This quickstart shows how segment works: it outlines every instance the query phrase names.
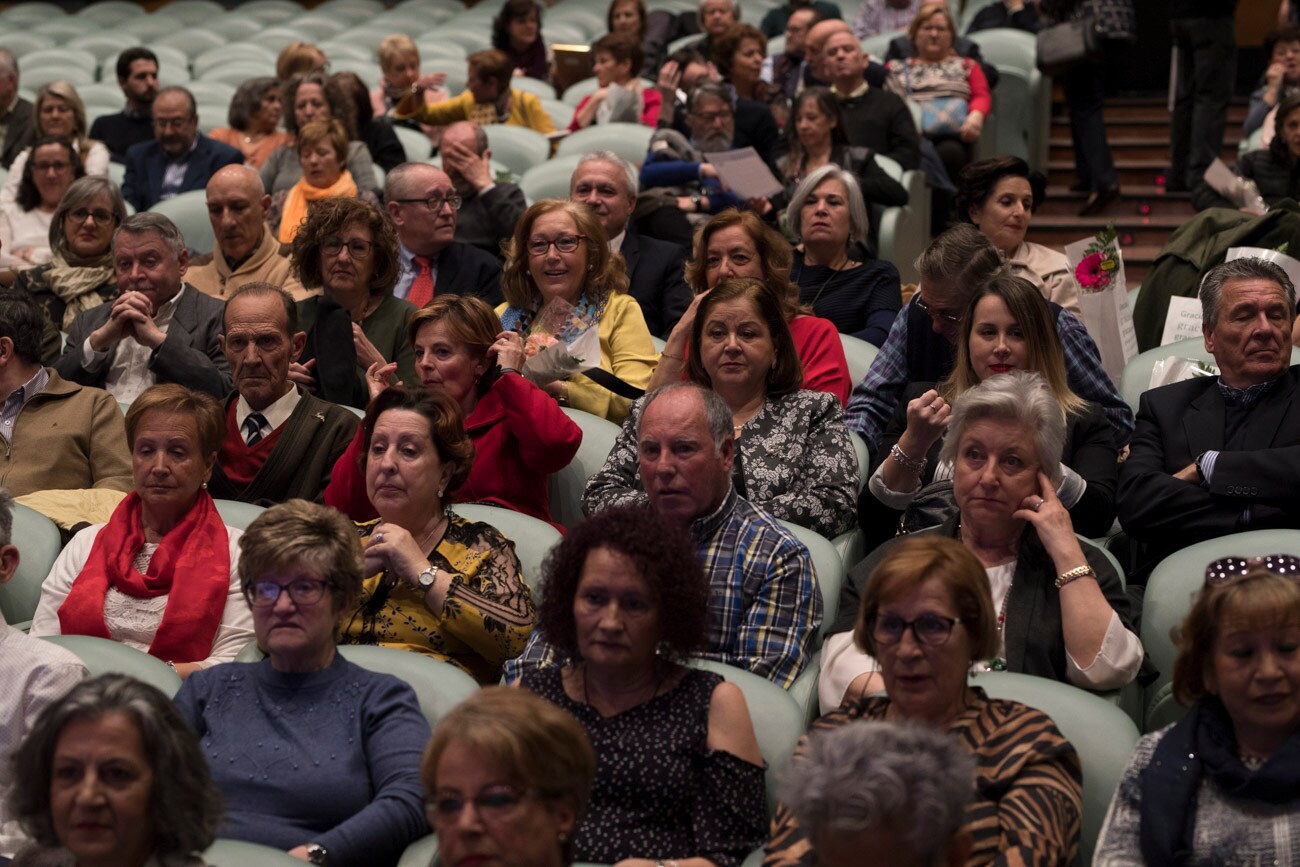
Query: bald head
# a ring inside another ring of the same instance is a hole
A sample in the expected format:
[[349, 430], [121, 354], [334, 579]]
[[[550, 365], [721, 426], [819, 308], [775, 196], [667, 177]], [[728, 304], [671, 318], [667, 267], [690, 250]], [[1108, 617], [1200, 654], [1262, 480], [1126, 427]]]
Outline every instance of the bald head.
[[258, 172], [246, 165], [238, 164], [224, 167], [213, 175], [206, 188], [206, 199], [209, 216], [220, 254], [237, 261], [244, 259], [256, 249], [263, 239], [266, 215], [271, 203], [271, 197], [266, 193]]
[[408, 162], [400, 165], [387, 175], [385, 185], [386, 205], [395, 227], [402, 246], [416, 255], [435, 257], [455, 239], [456, 211], [448, 200], [457, 195], [450, 177], [446, 172], [429, 164]]
[[804, 45], [805, 59], [809, 64], [815, 77], [822, 81], [828, 81], [829, 77], [825, 72], [822, 62], [823, 51], [827, 40], [834, 34], [845, 32], [852, 34], [852, 30], [848, 23], [840, 19], [827, 19], [816, 23], [809, 30]]

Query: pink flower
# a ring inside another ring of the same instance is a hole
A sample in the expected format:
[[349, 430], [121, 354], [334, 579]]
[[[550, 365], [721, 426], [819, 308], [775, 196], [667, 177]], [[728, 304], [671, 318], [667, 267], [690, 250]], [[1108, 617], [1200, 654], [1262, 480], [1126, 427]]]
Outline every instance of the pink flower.
[[1075, 273], [1075, 277], [1081, 288], [1099, 291], [1105, 289], [1111, 282], [1111, 272], [1114, 268], [1113, 262], [1106, 260], [1101, 252], [1095, 252], [1083, 258], [1077, 267]]
[[544, 349], [548, 348], [558, 342], [556, 338], [552, 335], [541, 332], [535, 332], [527, 337], [525, 344], [525, 353], [527, 358], [532, 358]]

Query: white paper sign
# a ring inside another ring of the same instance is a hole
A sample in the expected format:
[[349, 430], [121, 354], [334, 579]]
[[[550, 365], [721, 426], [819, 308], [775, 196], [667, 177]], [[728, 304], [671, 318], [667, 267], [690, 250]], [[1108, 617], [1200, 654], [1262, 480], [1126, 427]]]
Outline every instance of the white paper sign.
[[1251, 247], [1234, 247], [1228, 249], [1225, 258], [1225, 262], [1240, 258], [1254, 258], [1266, 260], [1282, 268], [1292, 282], [1294, 287], [1300, 288], [1300, 262], [1285, 253], [1265, 248]]
[[[1101, 287], [1082, 284], [1088, 280], [1077, 280], [1082, 317], [1087, 330], [1097, 344], [1103, 367], [1118, 389], [1124, 364], [1138, 353], [1138, 345], [1127, 295], [1122, 255], [1119, 245], [1114, 243], [1114, 268], [1109, 270], [1108, 285]], [[1081, 263], [1090, 256], [1084, 252], [1097, 239], [1090, 237], [1064, 247], [1073, 274], [1079, 275]]]
[[1202, 307], [1198, 298], [1175, 296], [1169, 299], [1168, 313], [1161, 340], [1161, 346], [1180, 340], [1189, 339], [1202, 339]]
[[752, 146], [723, 152], [706, 153], [705, 157], [715, 168], [721, 181], [733, 194], [744, 200], [772, 197], [784, 189]]

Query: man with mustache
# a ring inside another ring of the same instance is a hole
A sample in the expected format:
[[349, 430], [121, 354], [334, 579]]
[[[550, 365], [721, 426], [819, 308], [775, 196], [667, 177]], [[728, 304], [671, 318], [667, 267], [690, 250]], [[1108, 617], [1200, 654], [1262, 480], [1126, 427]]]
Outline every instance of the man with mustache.
[[157, 203], [188, 191], [204, 188], [215, 172], [226, 165], [244, 162], [243, 154], [235, 148], [199, 133], [197, 108], [193, 95], [183, 87], [168, 87], [160, 90], [153, 103], [152, 120], [155, 138], [132, 146], [125, 155], [126, 170], [122, 186], [123, 197], [139, 212], [146, 211]]

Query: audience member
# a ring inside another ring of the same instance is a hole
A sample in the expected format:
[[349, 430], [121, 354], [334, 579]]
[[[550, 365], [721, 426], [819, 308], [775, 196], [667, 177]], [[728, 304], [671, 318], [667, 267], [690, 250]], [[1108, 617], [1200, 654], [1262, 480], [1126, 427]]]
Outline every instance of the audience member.
[[[815, 22], [810, 28], [804, 42], [805, 59], [796, 88], [796, 94], [803, 88], [818, 86], [830, 87], [833, 76], [825, 55], [825, 45], [830, 36], [842, 32], [851, 33], [852, 29], [843, 19], [825, 19]], [[873, 66], [873, 62], [868, 57], [865, 61], [863, 76], [865, 80], [867, 68]], [[883, 74], [883, 66], [876, 62], [874, 66]]]
[[0, 206], [0, 266], [20, 270], [49, 263], [53, 255], [50, 239], [54, 213], [71, 184], [85, 175], [85, 171], [69, 140], [59, 135], [37, 138], [30, 150], [35, 156], [25, 163], [15, 200], [11, 203]]
[[208, 135], [214, 140], [235, 147], [244, 155], [244, 164], [259, 170], [276, 149], [291, 142], [293, 136], [279, 129], [282, 113], [280, 83], [272, 76], [259, 76], [245, 81], [239, 86], [231, 100], [227, 117], [228, 126], [213, 129]]
[[436, 295], [474, 295], [494, 306], [504, 300], [500, 288], [501, 265], [496, 257], [473, 245], [455, 240], [461, 200], [447, 173], [427, 163], [412, 162], [402, 164], [386, 175], [384, 194], [387, 210], [397, 232], [402, 273], [392, 291], [396, 297], [406, 299], [419, 309], [423, 307]]
[[842, 18], [840, 7], [835, 3], [828, 0], [789, 0], [769, 9], [764, 16], [761, 23], [761, 31], [768, 39], [785, 33], [789, 19], [799, 12], [810, 10], [821, 18]]
[[[989, 240], [974, 226], [959, 224], [933, 240], [915, 263], [922, 279], [917, 291], [900, 312], [867, 375], [854, 388], [846, 413], [846, 424], [874, 447], [892, 414], [908, 382], [943, 380], [954, 368], [954, 349], [961, 320], [976, 286], [991, 277], [1002, 265], [1002, 257]], [[1123, 450], [1133, 436], [1133, 415], [1102, 366], [1097, 347], [1081, 322], [1066, 310], [1048, 302], [1064, 354], [1069, 388], [1079, 397], [1101, 405], [1111, 425], [1117, 447]]]
[[763, 65], [761, 75], [762, 79], [771, 84], [788, 99], [793, 98], [800, 83], [805, 59], [805, 41], [811, 28], [820, 18], [817, 11], [810, 6], [791, 9], [784, 31], [785, 40], [783, 51], [777, 54], [768, 56]]
[[[340, 85], [320, 71], [293, 77], [283, 87], [281, 102], [286, 108], [284, 122], [286, 130], [295, 140], [301, 128], [312, 121], [334, 119], [341, 123], [348, 136], [346, 167], [358, 187], [379, 194], [379, 186], [369, 151], [357, 138], [353, 101]], [[266, 191], [271, 194], [289, 190], [302, 178], [303, 173], [296, 144], [292, 140], [273, 151], [259, 171]]]
[[124, 197], [138, 212], [147, 210], [157, 203], [188, 191], [203, 189], [216, 171], [228, 164], [244, 162], [243, 153], [230, 146], [213, 140], [199, 132], [197, 106], [191, 93], [182, 87], [168, 87], [160, 90], [153, 104], [153, 124], [156, 140], [134, 144], [125, 156], [126, 170], [122, 187]]
[[[74, 86], [67, 81], [58, 80], [41, 85], [35, 100], [35, 113], [36, 121], [35, 138], [60, 137], [70, 142], [87, 175], [107, 177], [110, 155], [104, 144], [87, 138], [87, 123], [84, 105]], [[32, 151], [29, 147], [15, 157], [0, 192], [0, 205], [7, 205], [16, 200], [20, 180]]]
[[11, 797], [15, 813], [33, 844], [11, 863], [17, 867], [41, 867], [52, 864], [84, 865], [110, 863], [124, 867], [202, 864], [195, 855], [213, 844], [223, 810], [222, 799], [213, 784], [199, 744], [168, 696], [154, 687], [123, 674], [110, 673], [77, 684], [37, 718], [14, 758], [15, 787]]
[[355, 72], [346, 71], [333, 74], [331, 78], [353, 101], [357, 127], [357, 137], [367, 148], [374, 163], [386, 173], [406, 161], [405, 150], [393, 129], [392, 123], [386, 116], [374, 114], [366, 85]]
[[552, 59], [541, 30], [542, 5], [534, 0], [506, 0], [497, 16], [493, 18], [491, 36], [492, 48], [505, 54], [513, 75], [521, 75], [544, 81], [550, 81]]
[[633, 398], [639, 397], [654, 372], [657, 355], [638, 302], [627, 294], [627, 278], [620, 255], [611, 251], [605, 229], [590, 208], [569, 201], [550, 199], [537, 202], [527, 210], [514, 230], [501, 283], [507, 301], [496, 309], [504, 330], [527, 335], [546, 307], [559, 301], [572, 306], [585, 325], [599, 327], [600, 366], [547, 384], [544, 389], [560, 403], [621, 424], [626, 417]]
[[53, 369], [41, 365], [40, 342], [44, 323], [38, 305], [18, 291], [0, 291], [0, 396], [0, 439], [4, 439], [0, 473], [6, 489], [16, 497], [40, 491], [102, 488], [126, 492], [131, 490], [130, 460], [121, 410], [106, 392], [65, 381]]
[[332, 198], [358, 198], [371, 204], [378, 205], [378, 198], [368, 190], [361, 189], [346, 167], [348, 139], [346, 130], [338, 120], [329, 118], [310, 121], [299, 129], [295, 143], [303, 176], [288, 190], [282, 190], [272, 194], [272, 206], [268, 215], [268, 223], [277, 231], [277, 239], [283, 244], [292, 244], [306, 222], [309, 204]]
[[843, 130], [849, 144], [864, 147], [895, 160], [904, 170], [918, 169], [920, 163], [920, 139], [910, 111], [899, 95], [882, 87], [871, 87], [863, 78], [868, 61], [856, 37], [846, 30], [838, 30], [826, 37], [822, 53], [822, 63], [826, 78], [839, 101]]
[[[1236, 170], [1240, 177], [1253, 182], [1266, 205], [1271, 207], [1281, 200], [1300, 198], [1300, 173], [1296, 173], [1300, 160], [1300, 89], [1279, 102], [1274, 115], [1276, 122], [1274, 135], [1266, 147], [1250, 151], [1240, 156], [1237, 162]], [[1202, 178], [1193, 186], [1192, 203], [1198, 210], [1214, 207], [1239, 208], [1239, 203], [1228, 199]]]
[[207, 395], [172, 384], [153, 386], [134, 403], [125, 418], [132, 459], [135, 489], [114, 511], [108, 524], [95, 524], [77, 533], [61, 552], [44, 584], [31, 628], [31, 635], [83, 634], [115, 640], [147, 652], [172, 666], [181, 677], [232, 658], [253, 638], [247, 606], [242, 602], [237, 563], [241, 531], [224, 524], [206, 487], [220, 447], [224, 426], [219, 402]]
[[505, 241], [512, 235], [527, 206], [524, 194], [517, 184], [497, 180], [491, 164], [491, 152], [486, 134], [478, 123], [461, 121], [444, 128], [441, 143], [442, 168], [448, 176], [456, 193], [461, 199], [461, 206], [457, 215], [455, 239], [502, 258]]
[[276, 77], [282, 83], [287, 83], [297, 77], [325, 73], [329, 65], [328, 59], [322, 50], [314, 44], [299, 40], [295, 40], [286, 45], [278, 55], [276, 63]]
[[297, 328], [297, 309], [291, 294], [271, 283], [246, 283], [229, 299], [224, 312], [221, 346], [231, 370], [235, 391], [226, 399], [224, 435], [209, 487], [213, 497], [265, 506], [293, 499], [320, 500], [335, 463], [360, 426], [355, 413], [317, 398], [289, 380], [289, 368], [301, 355], [307, 336]]
[[[930, 0], [922, 6], [940, 5], [951, 14], [946, 22], [949, 26], [948, 32], [942, 35], [951, 41], [951, 51], [960, 57], [970, 59], [980, 66], [990, 91], [996, 87], [1000, 77], [998, 67], [984, 59], [978, 42], [956, 34], [955, 20], [951, 18], [952, 11], [940, 0]], [[918, 58], [921, 54], [919, 44], [921, 40], [941, 35], [936, 30], [927, 34], [923, 26], [912, 36], [912, 28], [919, 19], [926, 21], [919, 8], [915, 16], [908, 24], [905, 32], [891, 39], [886, 50], [885, 62]], [[966, 79], [965, 71], [956, 74], [958, 78]], [[931, 20], [926, 22], [932, 27], [938, 23]], [[869, 71], [867, 78], [873, 77]], [[932, 52], [935, 46], [929, 46]]]
[[767, 39], [757, 28], [750, 24], [738, 23], [733, 25], [712, 41], [712, 60], [723, 82], [729, 85], [737, 97], [756, 101], [765, 104], [774, 96], [780, 95], [774, 86], [762, 80], [761, 75], [763, 64], [767, 54]]
[[[425, 103], [432, 104], [447, 98], [448, 92], [442, 86], [446, 79], [445, 73], [421, 74], [421, 61], [418, 47], [410, 36], [400, 33], [387, 36], [380, 41], [377, 53], [382, 76], [378, 86], [370, 94], [372, 115], [376, 117], [386, 117], [411, 90], [416, 90]], [[407, 121], [395, 121], [396, 125], [419, 130], [429, 138], [433, 146], [440, 141], [440, 129], [408, 119]]]
[[29, 145], [34, 135], [34, 115], [32, 103], [19, 95], [19, 67], [17, 59], [11, 50], [0, 46], [0, 166], [7, 171], [18, 154]]
[[159, 90], [159, 63], [155, 54], [147, 48], [138, 46], [123, 51], [117, 55], [115, 70], [118, 84], [127, 100], [122, 112], [96, 117], [90, 128], [89, 138], [106, 143], [113, 161], [124, 164], [127, 151], [133, 146], [153, 139], [152, 107]]
[[1227, 557], [1208, 564], [1204, 584], [1174, 637], [1180, 649], [1173, 676], [1173, 695], [1190, 710], [1174, 725], [1146, 735], [1138, 744], [1114, 796], [1096, 848], [1095, 864], [1168, 863], [1181, 856], [1202, 862], [1223, 862], [1248, 852], [1264, 861], [1284, 858], [1291, 836], [1300, 831], [1300, 814], [1296, 810], [1296, 756], [1300, 743], [1300, 701], [1293, 689], [1298, 677], [1296, 643], [1300, 636], [1300, 588], [1295, 579], [1300, 567], [1295, 556], [1283, 554], [1260, 558]]
[[652, 75], [659, 69], [664, 59], [663, 54], [669, 34], [676, 31], [678, 25], [677, 16], [667, 9], [656, 9], [656, 26], [651, 28], [651, 15], [648, 11], [644, 0], [611, 0], [606, 16], [608, 35], [632, 38], [641, 46], [644, 58], [644, 68]]
[[259, 282], [270, 283], [286, 290], [298, 301], [311, 295], [291, 273], [289, 257], [284, 254], [267, 221], [272, 199], [265, 191], [257, 171], [250, 166], [237, 164], [218, 169], [206, 186], [206, 201], [216, 247], [209, 263], [191, 267], [187, 273], [190, 283], [203, 293], [222, 299], [248, 283]]
[[190, 260], [179, 230], [165, 215], [149, 212], [128, 217], [113, 235], [113, 258], [120, 294], [111, 305], [106, 303], [78, 314], [68, 330], [67, 346], [56, 367], [65, 379], [106, 389], [126, 405], [155, 382], [172, 382], [222, 398], [231, 388], [230, 374], [218, 342], [223, 304], [182, 281]]
[[416, 308], [391, 294], [399, 272], [398, 242], [390, 220], [373, 204], [354, 198], [326, 198], [313, 206], [293, 243], [291, 269], [306, 289], [322, 291], [298, 302], [299, 327], [308, 335], [301, 362], [291, 365], [290, 378], [327, 401], [363, 408], [369, 399], [364, 377], [370, 365], [396, 362], [399, 380], [410, 383], [417, 382], [413, 353], [405, 336], [408, 323]]
[[1293, 495], [1298, 469], [1292, 459], [1293, 430], [1300, 421], [1292, 404], [1300, 367], [1290, 367], [1291, 332], [1296, 316], [1295, 288], [1283, 270], [1268, 261], [1245, 258], [1219, 264], [1205, 275], [1200, 290], [1205, 345], [1221, 371], [1218, 377], [1202, 377], [1146, 391], [1141, 398], [1132, 450], [1120, 473], [1118, 513], [1125, 532], [1145, 545], [1147, 565], [1154, 565], [1172, 551], [1208, 539], [1246, 530], [1300, 527], [1300, 513]]
[[686, 249], [681, 246], [640, 234], [631, 218], [636, 208], [639, 186], [636, 167], [612, 151], [594, 151], [584, 155], [575, 169], [570, 181], [570, 200], [588, 205], [601, 223], [610, 241], [610, 250], [623, 256], [629, 281], [628, 292], [638, 303], [651, 333], [662, 338], [668, 334], [690, 305], [693, 296], [684, 279]]
[[[732, 464], [732, 483], [751, 504], [774, 517], [804, 526], [830, 539], [852, 528], [859, 473], [851, 435], [842, 423], [842, 408], [832, 394], [801, 390], [802, 372], [780, 301], [760, 279], [739, 278], [725, 281], [705, 295], [697, 309], [690, 343], [689, 380], [716, 392], [727, 405], [733, 427], [735, 458]], [[604, 466], [587, 481], [583, 505], [590, 514], [613, 506], [645, 503], [646, 493], [638, 474], [638, 436], [645, 399], [635, 403]]]
[[[822, 617], [822, 598], [807, 548], [771, 516], [743, 498], [731, 480], [735, 449], [731, 411], [717, 393], [696, 383], [674, 383], [651, 393], [641, 408], [638, 448], [640, 480], [651, 508], [666, 522], [688, 532], [709, 582], [709, 625], [704, 650], [695, 655], [750, 671], [789, 689], [809, 659]], [[507, 680], [513, 680], [530, 669], [550, 664], [552, 655], [544, 636], [535, 632], [522, 656], [506, 665]]]
[[[514, 69], [507, 54], [494, 48], [471, 54], [467, 60], [467, 89], [457, 96], [432, 104], [421, 102], [415, 89], [409, 91], [393, 109], [393, 117], [398, 120], [414, 120], [420, 123], [434, 126], [470, 121], [480, 125], [503, 124], [526, 127], [545, 135], [555, 132], [554, 124], [536, 94], [510, 87]], [[533, 0], [508, 0], [507, 2], [537, 8]]]
[[457, 666], [485, 685], [500, 681], [503, 663], [519, 654], [533, 629], [536, 609], [512, 543], [487, 523], [471, 522], [448, 511], [453, 492], [461, 488], [473, 462], [474, 445], [465, 430], [459, 407], [446, 394], [394, 387], [371, 400], [363, 426], [366, 488], [379, 519], [357, 525], [364, 544], [366, 578], [358, 598], [342, 619], [344, 644], [376, 644], [421, 653]]
[[[1300, 28], [1284, 24], [1281, 28], [1268, 34], [1264, 41], [1264, 53], [1270, 60], [1260, 84], [1251, 94], [1247, 115], [1242, 128], [1242, 136], [1246, 138], [1262, 128], [1268, 135], [1270, 125], [1275, 135], [1280, 125], [1276, 123], [1274, 111], [1283, 99], [1300, 91]], [[1266, 124], [1271, 115], [1275, 118], [1273, 124]]]
[[[682, 48], [673, 52], [659, 70], [656, 84], [661, 96], [661, 107], [658, 125], [660, 129], [682, 127], [679, 115], [685, 112], [689, 93], [698, 85], [706, 81], [717, 81], [718, 74], [711, 61], [699, 51], [693, 48]], [[761, 114], [753, 114], [753, 118], [761, 118]], [[752, 102], [747, 100], [746, 107], [752, 106]]]
[[1006, 28], [1017, 29], [1033, 34], [1040, 32], [1045, 27], [1038, 10], [1039, 4], [1038, 0], [999, 0], [990, 3], [977, 11], [966, 30], [967, 34], [993, 29]]
[[[998, 654], [999, 628], [987, 578], [979, 560], [958, 541], [939, 539], [903, 539], [875, 564], [859, 606], [846, 613], [855, 620], [854, 640], [860, 650], [880, 660], [886, 695], [856, 695], [814, 723], [796, 748], [796, 757], [804, 754], [811, 740], [860, 720], [885, 721], [945, 732], [966, 746], [975, 761], [974, 793], [962, 827], [971, 842], [966, 864], [1019, 863], [1066, 864], [1077, 858], [1081, 817], [1081, 768], [1077, 753], [1046, 714], [1009, 699], [991, 699], [979, 686], [967, 686], [970, 666]], [[764, 864], [813, 865], [824, 860], [813, 848], [808, 832], [787, 804], [777, 806]], [[839, 791], [834, 796], [846, 800], [849, 792]]]
[[[598, 83], [598, 89], [582, 98], [575, 108], [569, 130], [574, 131], [596, 124], [612, 122], [638, 122], [654, 128], [657, 124], [662, 100], [659, 90], [642, 88], [640, 76], [645, 58], [639, 41], [631, 37], [606, 34], [592, 45], [593, 71]], [[611, 87], [617, 85], [617, 90], [611, 91]]]
[[858, 11], [852, 30], [853, 34], [860, 39], [885, 33], [904, 30], [911, 23], [924, 0], [864, 0]]
[[700, 0], [697, 15], [698, 26], [704, 37], [688, 46], [708, 59], [713, 57], [714, 41], [720, 37], [732, 26], [740, 21], [741, 12], [737, 0]]
[[422, 814], [417, 759], [430, 734], [412, 686], [392, 675], [369, 670], [346, 660], [335, 648], [335, 631], [361, 591], [361, 550], [353, 527], [338, 512], [297, 499], [268, 509], [251, 523], [242, 539], [239, 560], [243, 604], [250, 608], [258, 647], [267, 657], [256, 663], [230, 663], [188, 679], [174, 699], [178, 710], [198, 735], [215, 783], [227, 805], [221, 836], [271, 846], [314, 864], [359, 865], [394, 862], [408, 844], [429, 832]]
[[574, 716], [583, 726], [598, 755], [597, 774], [589, 810], [574, 832], [574, 857], [583, 862], [615, 864], [636, 858], [705, 860], [719, 867], [737, 867], [764, 838], [766, 810], [763, 761], [742, 692], [718, 674], [684, 664], [692, 653], [704, 647], [708, 630], [708, 584], [684, 528], [643, 507], [606, 510], [573, 530], [548, 559], [538, 627], [566, 663], [525, 673], [521, 685]]

